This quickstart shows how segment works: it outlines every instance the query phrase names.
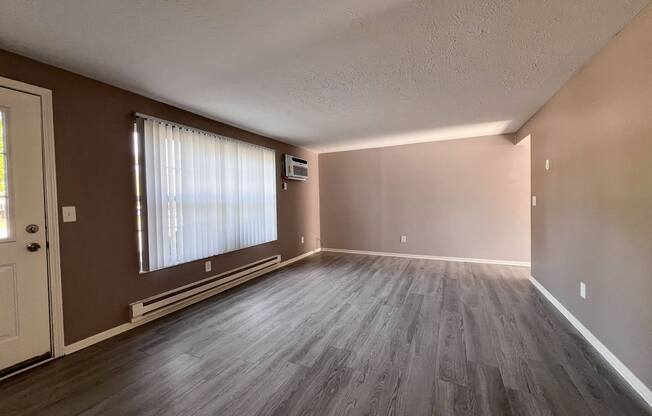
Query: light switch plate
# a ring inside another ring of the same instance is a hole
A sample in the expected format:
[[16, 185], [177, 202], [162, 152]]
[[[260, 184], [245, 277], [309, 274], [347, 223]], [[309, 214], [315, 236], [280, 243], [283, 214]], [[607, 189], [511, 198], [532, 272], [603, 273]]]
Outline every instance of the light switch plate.
[[402, 235], [400, 239], [401, 243], [406, 243], [407, 241], [407, 237], [406, 235]]
[[549, 171], [550, 169], [550, 160], [546, 159], [545, 163], [545, 167], [546, 171]]
[[62, 219], [64, 223], [71, 222], [76, 222], [77, 218], [76, 217], [76, 207], [74, 206], [66, 206], [62, 207]]
[[301, 236], [300, 240], [301, 242], [301, 244], [304, 244], [305, 243], [305, 239], [304, 236]]
[[536, 206], [537, 204], [537, 198], [536, 196], [532, 196], [532, 206]]
[[580, 282], [580, 294], [581, 298], [586, 299], [586, 286], [584, 282]]

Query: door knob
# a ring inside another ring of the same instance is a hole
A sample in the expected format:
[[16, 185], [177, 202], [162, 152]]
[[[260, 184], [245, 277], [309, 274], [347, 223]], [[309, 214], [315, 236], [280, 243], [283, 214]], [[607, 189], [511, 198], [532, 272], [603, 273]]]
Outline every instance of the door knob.
[[28, 251], [33, 252], [40, 250], [41, 246], [40, 244], [33, 242], [34, 243], [29, 243], [26, 247]]

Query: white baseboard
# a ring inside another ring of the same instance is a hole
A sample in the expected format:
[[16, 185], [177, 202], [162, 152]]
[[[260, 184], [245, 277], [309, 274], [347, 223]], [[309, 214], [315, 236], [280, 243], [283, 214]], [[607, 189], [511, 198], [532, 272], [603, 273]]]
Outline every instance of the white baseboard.
[[138, 326], [142, 322], [134, 323], [128, 322], [89, 337], [71, 344], [64, 346], [64, 354], [67, 355], [78, 351], [115, 336], [134, 328]]
[[[158, 315], [153, 319], [145, 319], [135, 322], [129, 322], [122, 324], [69, 345], [64, 346], [64, 354], [67, 355], [78, 351], [115, 336], [149, 322], [162, 317], [179, 309], [178, 308], [170, 310], [165, 313]], [[289, 265], [309, 256], [322, 250], [319, 248], [281, 262], [265, 270], [255, 277], [260, 276]], [[184, 304], [185, 307], [204, 299], [197, 299], [195, 302]]]
[[319, 252], [323, 249], [319, 248], [318, 248], [317, 249], [310, 251], [300, 255], [281, 262], [277, 265], [275, 269], [281, 268], [310, 256], [311, 255]]
[[569, 311], [540, 283], [532, 276], [530, 276], [530, 281], [548, 301], [554, 305], [557, 310], [572, 324], [588, 342], [614, 369], [642, 398], [652, 409], [652, 391], [622, 362]]
[[437, 256], [384, 252], [367, 251], [331, 248], [323, 248], [320, 250], [327, 252], [335, 252], [367, 255], [397, 257], [406, 258], [423, 259], [456, 262], [479, 263], [526, 267], [530, 267], [530, 262], [526, 262], [503, 260], [485, 259]]

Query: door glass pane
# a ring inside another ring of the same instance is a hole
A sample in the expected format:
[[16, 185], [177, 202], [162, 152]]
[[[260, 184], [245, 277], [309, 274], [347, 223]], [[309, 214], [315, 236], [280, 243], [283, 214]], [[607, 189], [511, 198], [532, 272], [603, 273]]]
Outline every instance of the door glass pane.
[[9, 238], [10, 234], [9, 221], [9, 205], [7, 167], [6, 124], [6, 113], [0, 108], [0, 240]]

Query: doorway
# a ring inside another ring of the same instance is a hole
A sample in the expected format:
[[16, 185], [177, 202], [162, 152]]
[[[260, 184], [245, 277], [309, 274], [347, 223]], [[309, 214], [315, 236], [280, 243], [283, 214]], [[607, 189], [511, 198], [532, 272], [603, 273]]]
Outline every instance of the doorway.
[[61, 355], [63, 343], [58, 242], [58, 234], [52, 129], [51, 91], [6, 79], [0, 77], [0, 377], [28, 368], [50, 358]]

